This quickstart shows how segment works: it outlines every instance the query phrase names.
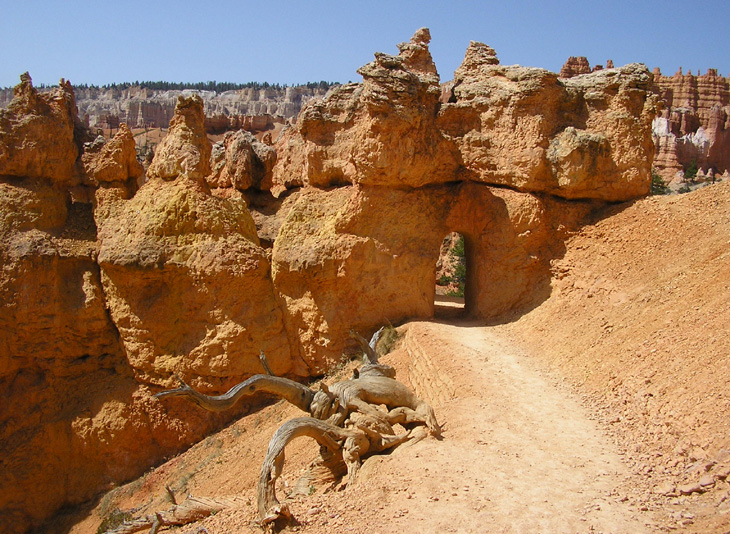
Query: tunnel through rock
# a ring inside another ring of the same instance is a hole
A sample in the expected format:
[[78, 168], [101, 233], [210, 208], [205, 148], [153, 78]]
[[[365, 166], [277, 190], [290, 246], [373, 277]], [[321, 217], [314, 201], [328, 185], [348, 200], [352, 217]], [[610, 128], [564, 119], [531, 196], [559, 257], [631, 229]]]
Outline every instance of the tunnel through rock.
[[466, 241], [463, 235], [457, 232], [451, 232], [444, 239], [439, 250], [439, 257], [436, 263], [434, 311], [434, 316], [438, 318], [454, 318], [463, 316], [466, 312], [465, 302], [467, 283], [467, 264]]

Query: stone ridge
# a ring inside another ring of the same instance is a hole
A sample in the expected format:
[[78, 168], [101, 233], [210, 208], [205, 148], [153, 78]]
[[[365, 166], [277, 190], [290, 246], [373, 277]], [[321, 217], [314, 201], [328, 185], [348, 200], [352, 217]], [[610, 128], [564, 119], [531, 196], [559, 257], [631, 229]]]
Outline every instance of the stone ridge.
[[562, 80], [544, 69], [499, 65], [495, 52], [484, 44], [472, 42], [448, 89], [443, 94], [428, 48], [427, 33], [417, 33], [409, 44], [401, 45], [398, 57], [376, 52], [374, 61], [358, 69], [364, 83], [336, 88], [324, 99], [304, 108], [298, 123], [288, 130], [277, 145], [278, 160], [273, 172], [273, 190], [276, 195], [296, 185], [324, 187], [346, 183], [407, 188], [464, 180], [510, 187], [520, 191], [543, 192], [562, 197], [622, 201], [648, 194], [653, 148], [649, 127], [655, 114], [655, 99], [650, 89], [652, 77], [646, 67], [634, 64]]

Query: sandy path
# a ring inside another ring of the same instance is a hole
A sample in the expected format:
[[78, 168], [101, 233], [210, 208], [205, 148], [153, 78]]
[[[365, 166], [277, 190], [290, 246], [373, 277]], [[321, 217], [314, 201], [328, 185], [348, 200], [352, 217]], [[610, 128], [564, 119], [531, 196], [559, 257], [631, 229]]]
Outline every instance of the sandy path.
[[[445, 430], [442, 442], [431, 439], [397, 449], [389, 456], [372, 457], [364, 464], [360, 485], [367, 486], [366, 495], [358, 497], [356, 488], [341, 493], [338, 500], [301, 503], [300, 514], [305, 532], [311, 527], [333, 528], [346, 532], [469, 532], [539, 532], [546, 533], [599, 532], [630, 533], [651, 532], [651, 518], [631, 508], [616, 489], [630, 476], [617, 452], [582, 407], [566, 390], [553, 384], [532, 366], [528, 358], [485, 328], [423, 323], [410, 324], [407, 343], [414, 385], [423, 396], [430, 396]], [[316, 520], [320, 507], [330, 513]], [[437, 369], [438, 373], [429, 373], [427, 368]]]

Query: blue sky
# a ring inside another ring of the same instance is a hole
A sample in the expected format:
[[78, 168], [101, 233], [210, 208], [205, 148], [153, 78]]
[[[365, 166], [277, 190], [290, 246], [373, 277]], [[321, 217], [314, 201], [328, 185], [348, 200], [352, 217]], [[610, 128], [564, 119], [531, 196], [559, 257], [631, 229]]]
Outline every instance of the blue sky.
[[0, 0], [0, 88], [17, 84], [20, 73], [29, 70], [36, 84], [56, 84], [61, 76], [75, 83], [103, 84], [136, 80], [262, 82], [294, 84], [310, 81], [360, 81], [355, 69], [372, 60], [375, 51], [397, 54], [396, 44], [407, 40], [420, 27], [429, 27], [432, 35], [431, 50], [443, 82], [452, 78], [470, 40], [481, 41], [495, 48], [502, 63], [542, 67], [556, 72], [570, 55], [586, 55], [592, 65], [612, 58], [617, 66], [637, 61], [670, 75], [680, 68], [705, 71], [711, 66], [727, 77], [730, 73], [730, 48], [727, 32], [730, 4], [727, 0], [693, 1], [666, 0], [574, 1], [559, 0], [465, 1], [331, 1], [219, 0], [211, 2], [177, 0], [82, 1]]

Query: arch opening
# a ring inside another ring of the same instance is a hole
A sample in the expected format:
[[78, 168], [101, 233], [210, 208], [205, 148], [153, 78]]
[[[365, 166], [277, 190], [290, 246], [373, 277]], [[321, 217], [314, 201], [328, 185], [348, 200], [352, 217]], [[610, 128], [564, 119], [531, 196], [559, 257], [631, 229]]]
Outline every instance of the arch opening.
[[464, 317], [467, 312], [466, 306], [467, 276], [467, 243], [465, 237], [460, 232], [452, 232], [445, 237], [442, 243], [436, 265], [434, 309], [434, 318], [449, 319]]

